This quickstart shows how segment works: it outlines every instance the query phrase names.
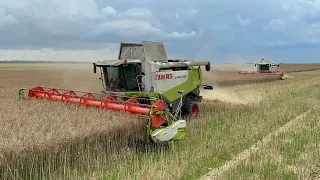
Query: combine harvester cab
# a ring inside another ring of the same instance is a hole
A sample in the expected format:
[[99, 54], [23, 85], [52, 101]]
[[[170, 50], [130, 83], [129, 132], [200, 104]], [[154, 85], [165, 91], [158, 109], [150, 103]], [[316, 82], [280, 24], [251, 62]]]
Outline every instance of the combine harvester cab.
[[280, 79], [283, 80], [284, 74], [284, 73], [279, 71], [278, 68], [281, 65], [273, 63], [271, 59], [269, 60], [261, 59], [259, 63], [255, 64], [255, 67], [258, 69], [255, 71], [239, 71], [240, 74], [254, 74], [267, 75], [271, 75], [280, 76]]
[[[146, 136], [146, 142], [165, 142], [175, 140], [179, 140], [185, 135], [186, 125], [186, 120], [179, 118], [184, 117], [197, 117], [199, 114], [199, 103], [203, 99], [200, 95], [200, 88], [208, 89], [212, 90], [212, 86], [201, 85], [202, 79], [202, 75], [201, 66], [205, 66], [206, 71], [210, 71], [210, 61], [168, 60], [166, 51], [163, 43], [159, 42], [151, 42], [143, 41], [142, 44], [128, 43], [121, 43], [119, 55], [118, 59], [112, 60], [107, 60], [93, 64], [93, 72], [96, 73], [98, 68], [100, 69], [100, 79], [102, 83], [103, 89], [101, 93], [80, 92], [53, 88], [36, 87], [29, 89], [28, 98], [41, 98], [76, 103], [81, 105], [92, 106], [104, 109], [109, 109], [133, 114], [137, 114], [144, 119], [147, 119]], [[24, 93], [19, 92], [20, 95]]]

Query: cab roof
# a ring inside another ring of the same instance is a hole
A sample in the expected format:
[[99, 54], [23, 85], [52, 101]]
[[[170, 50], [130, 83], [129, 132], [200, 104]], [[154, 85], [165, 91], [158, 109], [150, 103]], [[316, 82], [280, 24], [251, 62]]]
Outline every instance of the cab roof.
[[118, 66], [124, 64], [134, 64], [141, 63], [141, 60], [137, 59], [132, 59], [128, 60], [124, 59], [113, 59], [111, 60], [105, 60], [97, 63], [96, 65], [97, 67], [108, 66]]

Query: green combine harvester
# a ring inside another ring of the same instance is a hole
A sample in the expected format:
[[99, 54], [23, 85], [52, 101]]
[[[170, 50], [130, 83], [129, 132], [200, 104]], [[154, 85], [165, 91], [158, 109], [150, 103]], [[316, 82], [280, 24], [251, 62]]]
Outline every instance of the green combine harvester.
[[107, 109], [115, 110], [133, 114], [138, 114], [142, 117], [147, 119], [146, 136], [146, 141], [158, 143], [181, 139], [185, 135], [186, 125], [186, 120], [180, 118], [195, 117], [199, 115], [199, 103], [202, 99], [200, 92], [201, 88], [212, 90], [212, 86], [202, 85], [202, 73], [201, 66], [205, 67], [206, 71], [210, 71], [210, 61], [169, 60], [163, 42], [148, 42], [144, 41], [140, 44], [132, 43], [121, 43], [118, 59], [101, 61], [93, 64], [93, 70], [95, 74], [100, 69], [100, 79], [102, 83], [103, 89], [101, 93], [80, 92], [76, 91], [42, 87], [38, 86], [30, 89], [28, 95], [29, 98], [39, 98], [57, 100], [65, 102], [70, 102]]

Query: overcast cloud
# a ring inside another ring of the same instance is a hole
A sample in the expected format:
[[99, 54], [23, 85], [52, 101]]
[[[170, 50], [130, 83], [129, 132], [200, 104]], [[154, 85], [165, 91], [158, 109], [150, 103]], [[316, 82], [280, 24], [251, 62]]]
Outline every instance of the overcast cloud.
[[69, 60], [96, 61], [104, 59], [116, 58], [120, 42], [162, 41], [166, 43], [166, 47], [170, 58], [207, 59], [213, 62], [226, 62], [239, 61], [254, 62], [261, 58], [271, 58], [278, 62], [320, 62], [320, 0], [272, 0], [264, 1], [244, 0], [240, 1], [224, 0], [189, 0], [188, 3], [184, 0], [168, 1], [145, 0], [135, 1], [123, 0], [111, 1], [95, 0], [1, 0], [0, 5], [0, 60], [24, 59], [29, 60]]

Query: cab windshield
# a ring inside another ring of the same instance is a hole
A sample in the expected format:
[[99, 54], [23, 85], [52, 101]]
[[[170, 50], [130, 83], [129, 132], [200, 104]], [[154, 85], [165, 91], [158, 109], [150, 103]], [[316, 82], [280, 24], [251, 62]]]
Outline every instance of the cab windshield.
[[259, 70], [265, 71], [269, 70], [269, 65], [267, 64], [265, 65], [259, 65]]
[[121, 92], [126, 91], [135, 91], [139, 90], [137, 81], [136, 77], [139, 75], [141, 70], [139, 65], [122, 65], [120, 66], [114, 66], [104, 67], [103, 70], [104, 78], [106, 86], [106, 90], [109, 91]]

